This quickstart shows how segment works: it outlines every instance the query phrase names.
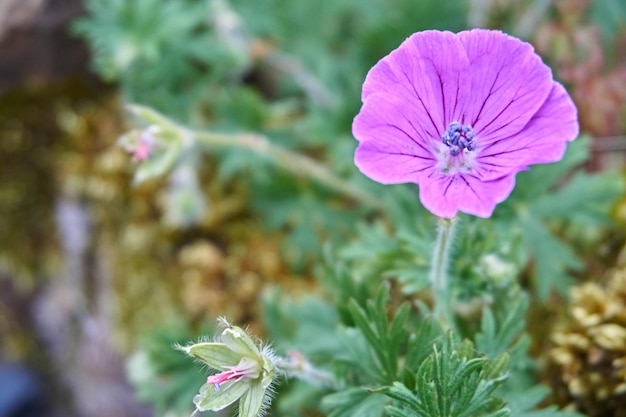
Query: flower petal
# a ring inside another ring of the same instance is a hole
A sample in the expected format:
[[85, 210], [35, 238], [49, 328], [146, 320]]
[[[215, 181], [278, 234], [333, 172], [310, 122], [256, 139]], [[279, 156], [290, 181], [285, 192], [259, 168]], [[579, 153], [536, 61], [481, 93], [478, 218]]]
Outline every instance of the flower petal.
[[223, 409], [233, 403], [243, 395], [251, 386], [251, 381], [234, 381], [222, 384], [219, 389], [216, 389], [215, 385], [208, 383], [203, 385], [200, 389], [199, 394], [194, 397], [193, 401], [199, 411], [206, 411], [210, 410], [217, 411]]
[[382, 59], [369, 71], [363, 86], [362, 98], [364, 102], [373, 93], [384, 93], [392, 95], [405, 102], [405, 106], [429, 122], [422, 127], [434, 138], [440, 138], [450, 122], [460, 120], [470, 93], [471, 75], [469, 71], [469, 62], [464, 49], [456, 35], [450, 32], [432, 31], [417, 32], [404, 41], [398, 48]]
[[508, 175], [489, 181], [483, 181], [474, 176], [465, 174], [440, 175], [420, 185], [419, 194], [422, 204], [435, 215], [446, 218], [452, 218], [460, 211], [480, 217], [490, 217], [496, 205], [506, 199], [513, 189], [515, 182], [515, 174]]
[[[460, 211], [488, 218], [497, 204], [507, 198], [514, 186], [516, 174], [531, 164], [557, 161], [562, 157], [567, 142], [573, 140], [578, 134], [576, 109], [562, 86], [553, 81], [551, 71], [541, 60], [531, 45], [498, 31], [476, 29], [455, 35], [449, 32], [428, 31], [414, 34], [371, 69], [364, 83], [362, 96], [363, 106], [353, 123], [353, 132], [359, 143], [355, 153], [355, 163], [364, 174], [377, 181], [386, 184], [410, 182], [419, 184], [421, 202], [435, 214], [442, 217], [452, 217]], [[442, 136], [453, 121], [472, 129], [473, 137], [465, 136], [457, 149], [442, 141]]]
[[386, 95], [375, 94], [367, 98], [359, 114], [355, 117], [353, 125], [353, 133], [360, 142], [355, 154], [355, 163], [364, 174], [377, 181], [386, 184], [408, 182], [415, 182], [422, 176], [427, 169], [435, 164], [436, 160], [433, 154], [434, 148], [432, 141], [423, 129], [424, 119], [421, 114], [414, 114], [396, 98]]
[[225, 369], [226, 366], [235, 366], [241, 361], [242, 355], [232, 351], [228, 346], [222, 343], [210, 343], [198, 343], [184, 348], [185, 352], [191, 356], [201, 361], [212, 368], [220, 370]]
[[469, 123], [473, 128], [479, 141], [478, 146], [500, 138], [510, 136], [520, 131], [543, 104], [550, 92], [553, 83], [551, 71], [534, 51], [531, 45], [498, 31], [476, 29], [459, 33], [458, 37], [466, 50], [470, 63], [470, 71], [472, 76], [471, 89], [471, 102], [466, 107], [464, 123]]
[[555, 162], [562, 158], [566, 149], [566, 143], [573, 140], [578, 136], [579, 130], [576, 107], [562, 85], [554, 82], [549, 97], [521, 132], [513, 136], [501, 139], [491, 144], [485, 149], [481, 151], [477, 158], [479, 165], [483, 166], [497, 164], [498, 166], [515, 167], [521, 165]]

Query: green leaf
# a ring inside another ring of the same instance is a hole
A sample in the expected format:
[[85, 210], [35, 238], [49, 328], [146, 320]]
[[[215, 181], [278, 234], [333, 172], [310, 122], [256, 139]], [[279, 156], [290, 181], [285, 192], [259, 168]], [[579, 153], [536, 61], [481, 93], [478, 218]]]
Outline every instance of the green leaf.
[[398, 353], [402, 344], [408, 337], [405, 326], [410, 310], [408, 303], [400, 306], [391, 319], [387, 320], [387, 303], [389, 296], [387, 288], [383, 286], [376, 295], [376, 299], [367, 301], [364, 310], [354, 299], [350, 301], [349, 307], [353, 320], [366, 339], [370, 347], [371, 355], [376, 364], [376, 368], [379, 374], [377, 383], [389, 383], [398, 378]]
[[537, 409], [537, 405], [550, 393], [550, 389], [542, 385], [537, 385], [529, 389], [510, 392], [506, 393], [505, 397], [507, 401], [508, 405], [511, 410], [511, 417], [583, 417], [583, 415], [575, 412], [558, 410], [553, 406], [541, 409]]
[[394, 406], [389, 406], [385, 409], [387, 417], [420, 417], [419, 415], [414, 413], [412, 410], [408, 410], [404, 409]]
[[356, 416], [363, 417], [381, 417], [385, 406], [388, 400], [385, 396], [370, 392], [364, 388], [351, 388], [346, 390], [331, 394], [324, 397], [322, 401], [322, 409], [329, 410], [328, 417], [352, 417]]
[[566, 174], [586, 161], [589, 155], [589, 138], [585, 136], [581, 136], [574, 141], [569, 143], [565, 154], [562, 160], [557, 163], [532, 166], [529, 171], [518, 173], [516, 186], [510, 198], [514, 203], [532, 201], [539, 196], [546, 195]]
[[440, 326], [432, 320], [425, 320], [420, 322], [417, 330], [410, 335], [407, 348], [406, 359], [406, 373], [412, 372], [415, 373], [421, 364], [432, 352], [432, 343], [442, 334]]
[[510, 360], [510, 356], [507, 352], [501, 353], [501, 355], [490, 361], [488, 361], [484, 369], [484, 374], [486, 378], [491, 379], [497, 379], [501, 377], [506, 374], [509, 364]]
[[380, 392], [397, 401], [402, 404], [408, 405], [410, 410], [413, 410], [413, 414], [417, 411], [416, 415], [427, 415], [427, 410], [421, 403], [419, 399], [415, 397], [414, 393], [405, 386], [399, 382], [395, 382], [391, 387], [383, 387], [377, 391]]
[[530, 215], [524, 215], [520, 218], [524, 241], [531, 252], [532, 259], [535, 263], [535, 268], [534, 281], [538, 296], [542, 300], [547, 300], [551, 290], [555, 289], [564, 293], [570, 285], [572, 280], [566, 273], [567, 269], [574, 270], [580, 269], [582, 266], [573, 250], [568, 246], [555, 238], [539, 220]]
[[531, 203], [529, 210], [535, 215], [545, 218], [553, 218], [570, 220], [579, 222], [584, 221], [592, 224], [605, 223], [609, 221], [608, 208], [624, 192], [624, 182], [621, 177], [613, 173], [591, 175], [583, 173], [577, 173], [565, 186], [554, 193], [547, 194], [538, 200]]
[[504, 402], [493, 396], [494, 391], [506, 378], [504, 366], [506, 359], [500, 357], [495, 364], [483, 357], [476, 357], [471, 342], [467, 341], [457, 345], [450, 331], [444, 341], [435, 344], [429, 357], [424, 360], [416, 372], [415, 379], [416, 383], [413, 391], [396, 381], [393, 386], [380, 389], [380, 391], [397, 401], [400, 409], [406, 410], [407, 414], [423, 417], [472, 417], [496, 412], [505, 408]]
[[372, 350], [365, 337], [359, 329], [353, 328], [341, 328], [336, 336], [343, 347], [342, 352], [338, 354], [335, 360], [343, 361], [349, 364], [351, 369], [358, 369], [357, 380], [361, 383], [372, 383], [384, 379], [381, 364], [374, 355]]
[[506, 297], [501, 304], [496, 304], [495, 307], [499, 308], [498, 313], [498, 319], [491, 308], [485, 308], [482, 313], [480, 333], [476, 334], [474, 339], [478, 350], [492, 359], [512, 350], [516, 342], [524, 332], [526, 323], [525, 316], [528, 306], [528, 298], [519, 292], [512, 297]]

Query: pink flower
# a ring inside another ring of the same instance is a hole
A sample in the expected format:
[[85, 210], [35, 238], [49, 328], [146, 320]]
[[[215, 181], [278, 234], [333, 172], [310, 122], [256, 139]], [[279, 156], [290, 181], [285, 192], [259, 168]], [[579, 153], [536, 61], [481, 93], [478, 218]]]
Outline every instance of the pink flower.
[[214, 384], [216, 392], [220, 390], [220, 384], [231, 381], [238, 381], [246, 378], [251, 379], [255, 379], [259, 377], [261, 369], [261, 366], [255, 361], [244, 356], [236, 366], [225, 366], [223, 367], [229, 370], [207, 377], [207, 383]]
[[362, 96], [363, 106], [353, 122], [353, 132], [359, 143], [355, 155], [355, 163], [365, 175], [383, 184], [418, 183], [420, 199], [424, 206], [437, 216], [451, 218], [460, 211], [482, 217], [489, 217], [497, 204], [505, 200], [514, 188], [516, 174], [532, 164], [555, 162], [562, 158], [568, 142], [576, 138], [579, 131], [576, 108], [562, 85], [554, 81], [550, 70], [534, 52], [531, 45], [498, 31], [476, 29], [458, 33], [431, 31], [420, 32], [411, 36], [370, 70], [364, 82]]
[[239, 417], [256, 417], [261, 416], [271, 400], [272, 390], [271, 386], [276, 376], [276, 359], [271, 349], [267, 346], [260, 346], [240, 327], [230, 325], [224, 318], [218, 320], [225, 328], [216, 341], [212, 342], [201, 342], [185, 347], [179, 347], [189, 355], [220, 372], [207, 378], [207, 383], [200, 388], [199, 394], [194, 397], [194, 403], [199, 412], [211, 410], [216, 411], [221, 410], [239, 400]]

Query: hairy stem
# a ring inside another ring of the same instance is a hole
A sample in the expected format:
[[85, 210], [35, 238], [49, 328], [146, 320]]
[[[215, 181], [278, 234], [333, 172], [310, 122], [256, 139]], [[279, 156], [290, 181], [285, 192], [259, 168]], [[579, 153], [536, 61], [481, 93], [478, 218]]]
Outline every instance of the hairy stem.
[[457, 222], [457, 217], [451, 219], [439, 218], [437, 236], [431, 265], [430, 278], [434, 301], [434, 317], [440, 323], [444, 330], [449, 329], [452, 323], [451, 302], [450, 304], [451, 292], [449, 286], [447, 273], [449, 260], [449, 256], [454, 229]]
[[334, 174], [324, 165], [306, 156], [271, 143], [266, 137], [256, 134], [219, 134], [202, 131], [188, 131], [189, 135], [199, 143], [211, 146], [223, 146], [250, 150], [256, 154], [267, 158], [281, 168], [296, 176], [311, 179], [328, 188], [378, 210], [382, 210], [383, 206], [379, 200], [361, 190]]
[[130, 111], [148, 123], [156, 125], [172, 136], [181, 137], [184, 143], [197, 143], [211, 149], [217, 146], [222, 147], [243, 149], [253, 152], [259, 156], [267, 158], [276, 165], [296, 176], [310, 179], [328, 188], [379, 211], [384, 211], [384, 207], [380, 200], [358, 188], [336, 175], [326, 166], [306, 156], [274, 144], [265, 136], [252, 133], [237, 133], [233, 134], [219, 133], [190, 129], [178, 124], [152, 109], [147, 107], [136, 105], [127, 106]]
[[275, 363], [277, 370], [285, 376], [301, 379], [318, 385], [332, 388], [336, 387], [335, 379], [331, 373], [316, 368], [312, 365], [299, 353], [295, 351], [289, 353], [289, 358], [279, 358]]

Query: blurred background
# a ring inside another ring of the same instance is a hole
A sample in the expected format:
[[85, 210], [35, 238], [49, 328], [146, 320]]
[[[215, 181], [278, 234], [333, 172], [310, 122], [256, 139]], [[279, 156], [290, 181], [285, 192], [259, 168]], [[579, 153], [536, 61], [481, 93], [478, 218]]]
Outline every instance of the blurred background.
[[[146, 104], [189, 126], [234, 132], [249, 131], [267, 133], [281, 145], [328, 163], [336, 173], [348, 178], [355, 174], [351, 154], [355, 145], [350, 132], [351, 120], [360, 107], [360, 86], [368, 69], [413, 32], [426, 29], [459, 30], [476, 27], [501, 29], [532, 43], [577, 102], [582, 132], [589, 137], [591, 155], [585, 166], [588, 171], [624, 170], [626, 159], [626, 2], [620, 0], [45, 0], [0, 0], [0, 417], [53, 416], [76, 417], [190, 415], [191, 397], [205, 377], [195, 366], [168, 377], [168, 370], [187, 365], [187, 359], [170, 348], [174, 342], [185, 342], [211, 332], [216, 316], [223, 315], [263, 336], [269, 308], [278, 290], [293, 298], [319, 290], [313, 273], [324, 242], [341, 240], [353, 232], [349, 209], [351, 204], [273, 170], [240, 152], [216, 152], [191, 174], [181, 171], [133, 186], [134, 162], [115, 142], [132, 124], [123, 106], [128, 103]], [[626, 207], [612, 211], [616, 221], [626, 225]]]

